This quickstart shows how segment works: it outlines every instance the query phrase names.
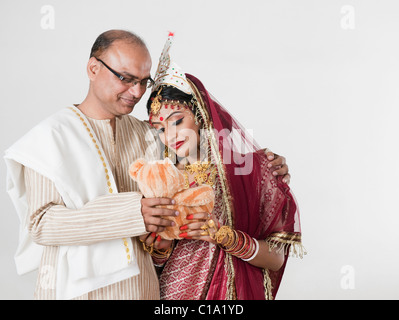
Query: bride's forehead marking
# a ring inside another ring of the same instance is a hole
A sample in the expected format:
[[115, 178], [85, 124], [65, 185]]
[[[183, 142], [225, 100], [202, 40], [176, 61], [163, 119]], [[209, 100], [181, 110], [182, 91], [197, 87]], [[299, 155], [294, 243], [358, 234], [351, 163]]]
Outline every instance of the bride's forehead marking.
[[169, 103], [165, 101], [162, 104], [157, 115], [150, 115], [150, 117], [151, 123], [155, 124], [157, 123], [157, 119], [163, 122], [165, 120], [166, 120], [174, 114], [177, 113], [184, 113], [189, 116], [191, 116], [192, 112], [189, 106], [183, 103], [181, 104], [170, 102]]
[[174, 105], [164, 104], [161, 108], [159, 114], [159, 120], [163, 121], [163, 120], [168, 118], [175, 114], [178, 114], [185, 113], [187, 109], [182, 106], [178, 105]]

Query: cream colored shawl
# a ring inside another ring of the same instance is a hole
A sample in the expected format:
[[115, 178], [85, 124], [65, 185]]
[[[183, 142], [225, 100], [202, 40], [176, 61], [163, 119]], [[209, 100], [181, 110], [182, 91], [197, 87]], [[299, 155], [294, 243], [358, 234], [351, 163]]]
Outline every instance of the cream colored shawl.
[[[20, 222], [20, 230], [19, 243], [15, 257], [18, 274], [23, 274], [38, 268], [40, 261], [43, 247], [34, 243], [28, 233], [29, 217], [23, 170], [24, 166], [29, 167], [53, 181], [67, 208], [78, 209], [97, 197], [111, 193], [118, 193], [115, 181], [104, 153], [88, 121], [77, 107], [69, 107], [61, 110], [40, 123], [32, 129], [6, 151], [5, 158], [7, 169], [7, 190], [15, 206]], [[86, 246], [60, 246], [57, 270], [57, 284], [56, 293], [57, 299], [70, 299], [111, 284], [139, 274], [139, 269], [133, 252], [130, 238], [106, 241]], [[126, 246], [130, 249], [131, 256], [127, 259]]]

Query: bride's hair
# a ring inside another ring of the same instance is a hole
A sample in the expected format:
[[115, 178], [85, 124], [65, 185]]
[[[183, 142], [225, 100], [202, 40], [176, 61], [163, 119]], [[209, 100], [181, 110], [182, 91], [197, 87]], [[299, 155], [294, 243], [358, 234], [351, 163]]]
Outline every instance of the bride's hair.
[[[196, 110], [195, 111], [196, 106], [193, 106], [192, 103], [193, 96], [191, 94], [187, 94], [183, 92], [175, 87], [171, 86], [162, 86], [162, 89], [160, 94], [162, 97], [161, 101], [173, 101], [183, 103], [185, 103], [191, 107], [191, 110], [194, 114]], [[158, 88], [157, 90], [153, 91], [150, 96], [147, 102], [147, 110], [148, 114], [150, 114], [152, 101], [157, 95], [157, 94], [159, 90]]]

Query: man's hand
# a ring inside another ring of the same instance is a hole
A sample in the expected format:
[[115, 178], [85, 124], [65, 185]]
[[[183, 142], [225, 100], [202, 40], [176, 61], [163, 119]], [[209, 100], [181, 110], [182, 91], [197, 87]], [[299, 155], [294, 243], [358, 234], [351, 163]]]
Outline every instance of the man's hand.
[[288, 184], [290, 183], [290, 179], [291, 177], [289, 173], [289, 169], [286, 163], [286, 161], [285, 157], [275, 154], [271, 151], [268, 149], [264, 150], [270, 163], [269, 162], [268, 166], [272, 171], [275, 176], [279, 175], [283, 176], [283, 182], [287, 183]]
[[174, 222], [162, 217], [169, 216], [174, 217], [178, 215], [178, 211], [172, 209], [162, 208], [158, 208], [155, 206], [164, 205], [170, 205], [174, 204], [174, 200], [167, 198], [143, 198], [141, 201], [141, 210], [145, 225], [148, 232], [158, 233], [162, 231], [168, 226], [174, 226]]

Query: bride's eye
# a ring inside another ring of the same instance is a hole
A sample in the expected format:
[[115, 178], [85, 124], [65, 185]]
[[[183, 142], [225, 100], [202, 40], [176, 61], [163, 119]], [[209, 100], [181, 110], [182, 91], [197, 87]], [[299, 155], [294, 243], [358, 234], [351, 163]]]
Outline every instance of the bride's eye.
[[165, 128], [161, 128], [157, 130], [158, 135], [159, 134], [163, 134], [165, 130]]
[[184, 117], [180, 119], [173, 123], [174, 126], [175, 124], [175, 126], [180, 124], [183, 120]]

